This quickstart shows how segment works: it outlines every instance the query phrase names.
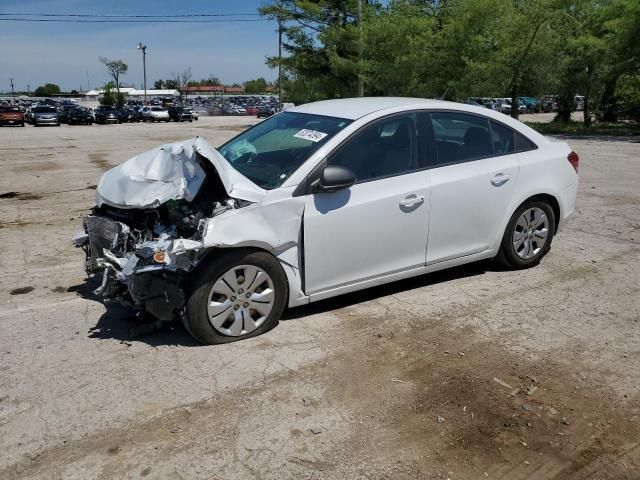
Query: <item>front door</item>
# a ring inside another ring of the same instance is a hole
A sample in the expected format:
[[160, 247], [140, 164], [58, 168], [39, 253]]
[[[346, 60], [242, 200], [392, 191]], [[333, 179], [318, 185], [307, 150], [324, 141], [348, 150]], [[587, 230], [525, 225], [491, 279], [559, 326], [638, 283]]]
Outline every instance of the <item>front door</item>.
[[358, 180], [351, 188], [335, 192], [309, 194], [306, 198], [304, 221], [305, 289], [308, 295], [417, 267], [424, 266], [429, 219], [429, 170], [418, 171], [418, 149], [416, 115], [403, 114], [385, 118], [359, 131], [326, 160], [328, 165], [339, 165], [351, 169]]

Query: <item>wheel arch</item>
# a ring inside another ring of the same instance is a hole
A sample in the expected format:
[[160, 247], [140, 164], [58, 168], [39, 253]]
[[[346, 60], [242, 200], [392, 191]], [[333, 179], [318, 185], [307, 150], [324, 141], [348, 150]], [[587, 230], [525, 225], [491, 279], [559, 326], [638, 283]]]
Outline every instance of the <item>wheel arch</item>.
[[545, 193], [540, 194], [532, 195], [520, 203], [514, 210], [514, 212], [516, 211], [525, 204], [529, 202], [536, 201], [542, 201], [549, 204], [553, 211], [555, 216], [554, 235], [558, 230], [559, 225], [561, 217], [561, 213], [560, 204], [557, 198], [551, 194]]
[[243, 253], [247, 255], [253, 253], [265, 253], [273, 257], [280, 265], [287, 279], [286, 292], [286, 304], [289, 305], [290, 294], [292, 286], [290, 276], [288, 270], [284, 268], [287, 264], [277, 257], [273, 252], [261, 247], [253, 246], [223, 247], [214, 247], [207, 248], [194, 268], [187, 272], [187, 283], [186, 288], [190, 289], [192, 285], [192, 279], [198, 276], [202, 271], [205, 268], [223, 255]]

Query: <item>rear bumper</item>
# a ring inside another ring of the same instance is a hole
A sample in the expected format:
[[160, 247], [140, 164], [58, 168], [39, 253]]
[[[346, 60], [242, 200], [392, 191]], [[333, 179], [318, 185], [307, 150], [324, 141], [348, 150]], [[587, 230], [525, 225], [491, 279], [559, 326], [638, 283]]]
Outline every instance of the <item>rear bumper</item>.
[[24, 123], [24, 119], [20, 119], [13, 118], [9, 119], [2, 119], [0, 120], [0, 124], [7, 125], [17, 125], [22, 124]]
[[60, 123], [59, 119], [55, 118], [51, 119], [41, 119], [37, 118], [33, 122], [37, 125], [57, 125]]
[[575, 182], [560, 193], [560, 204], [561, 218], [559, 219], [558, 230], [556, 231], [560, 231], [563, 227], [569, 220], [575, 211], [575, 208], [577, 192], [579, 182], [576, 180]]

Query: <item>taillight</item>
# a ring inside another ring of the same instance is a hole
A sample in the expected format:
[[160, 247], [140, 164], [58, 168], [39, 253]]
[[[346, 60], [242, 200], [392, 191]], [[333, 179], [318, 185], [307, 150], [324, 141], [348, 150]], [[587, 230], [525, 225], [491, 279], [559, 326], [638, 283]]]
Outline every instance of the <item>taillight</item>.
[[575, 169], [576, 173], [578, 173], [579, 165], [579, 157], [577, 153], [573, 151], [572, 151], [568, 154], [567, 159], [569, 162], [573, 167]]

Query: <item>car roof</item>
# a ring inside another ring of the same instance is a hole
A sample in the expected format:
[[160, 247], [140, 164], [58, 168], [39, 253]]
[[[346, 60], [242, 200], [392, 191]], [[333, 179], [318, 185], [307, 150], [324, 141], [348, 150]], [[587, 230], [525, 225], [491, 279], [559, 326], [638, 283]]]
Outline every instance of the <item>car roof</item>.
[[414, 108], [445, 108], [453, 103], [440, 100], [417, 98], [391, 97], [361, 97], [357, 98], [353, 98], [319, 101], [291, 108], [286, 111], [291, 112], [295, 112], [329, 116], [349, 119], [354, 120], [375, 112], [399, 107]]

